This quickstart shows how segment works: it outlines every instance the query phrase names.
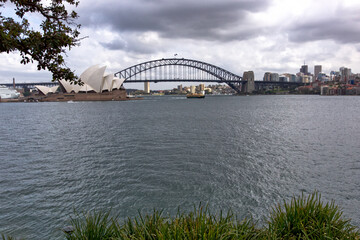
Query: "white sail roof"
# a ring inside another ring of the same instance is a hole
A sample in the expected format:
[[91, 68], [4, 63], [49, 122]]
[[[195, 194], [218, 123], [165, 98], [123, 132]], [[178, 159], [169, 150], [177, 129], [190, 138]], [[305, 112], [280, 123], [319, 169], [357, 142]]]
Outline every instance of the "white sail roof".
[[101, 92], [102, 83], [104, 74], [106, 67], [107, 66], [100, 67], [100, 65], [95, 65], [95, 66], [88, 68], [85, 72], [81, 74], [80, 78], [84, 83], [89, 85], [95, 92]]
[[113, 81], [112, 88], [113, 89], [120, 89], [120, 88], [124, 81], [124, 79], [121, 79], [117, 77], [114, 77], [112, 83]]
[[72, 84], [68, 81], [62, 80], [58, 80], [65, 89], [67, 93], [73, 92], [78, 93], [79, 91], [84, 92], [94, 91], [98, 93], [105, 91], [111, 91], [114, 89], [120, 89], [125, 79], [119, 79], [118, 77], [114, 77], [114, 73], [106, 74], [104, 76], [106, 66], [102, 66], [98, 64], [90, 67], [83, 72], [80, 76], [80, 80], [85, 84], [82, 86]]
[[70, 84], [70, 82], [63, 79], [62, 79], [58, 81], [60, 82], [60, 84], [64, 87], [66, 92], [69, 93], [73, 90], [73, 85]]
[[59, 87], [60, 86], [54, 86], [50, 88], [50, 91], [53, 93], [55, 93]]
[[93, 89], [90, 85], [86, 84], [85, 84], [82, 86], [81, 87], [79, 91], [80, 92], [86, 92], [95, 91], [96, 93], [95, 89]]
[[103, 83], [101, 91], [111, 91], [112, 81], [114, 77], [114, 74], [108, 74], [104, 76]]
[[50, 87], [43, 86], [39, 85], [34, 86], [42, 93], [45, 95], [46, 95], [50, 93], [55, 93], [58, 88], [58, 86]]

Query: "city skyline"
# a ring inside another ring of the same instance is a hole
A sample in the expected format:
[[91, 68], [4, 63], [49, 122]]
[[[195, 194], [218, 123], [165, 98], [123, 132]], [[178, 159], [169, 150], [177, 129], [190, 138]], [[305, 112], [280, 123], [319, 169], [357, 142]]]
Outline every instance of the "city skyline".
[[[173, 1], [169, 2], [161, 0], [153, 1], [133, 0], [97, 2], [92, 1], [82, 1], [76, 10], [80, 16], [78, 23], [82, 24], [81, 37], [88, 37], [81, 41], [81, 45], [68, 52], [67, 65], [79, 74], [91, 65], [100, 63], [108, 66], [108, 70], [114, 72], [148, 60], [173, 57], [196, 59], [213, 64], [242, 76], [243, 72], [250, 70], [255, 71], [255, 79], [262, 79], [265, 72], [288, 73], [296, 74], [305, 60], [312, 74], [316, 65], [322, 65], [322, 72], [338, 71], [341, 66], [351, 68], [353, 73], [360, 73], [360, 28], [356, 14], [360, 9], [360, 4], [356, 1], [305, 1], [301, 2], [278, 0], [244, 1]], [[0, 83], [10, 82], [14, 76], [18, 82], [47, 81], [51, 80], [51, 74], [46, 71], [36, 71], [36, 64], [21, 65], [19, 56], [15, 54], [0, 54]], [[163, 84], [151, 84], [151, 89], [163, 89], [177, 87], [173, 83]], [[127, 88], [143, 88], [143, 85], [127, 84]], [[4, 13], [11, 14], [11, 4], [7, 4]], [[36, 23], [40, 21], [35, 15], [30, 20]]]

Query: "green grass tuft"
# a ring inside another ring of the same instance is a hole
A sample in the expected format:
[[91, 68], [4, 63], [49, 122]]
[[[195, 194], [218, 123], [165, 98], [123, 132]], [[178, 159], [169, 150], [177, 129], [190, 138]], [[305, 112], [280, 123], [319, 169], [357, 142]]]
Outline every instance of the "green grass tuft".
[[[118, 217], [111, 217], [110, 212], [104, 213], [95, 211], [88, 213], [79, 214], [75, 212], [75, 216], [71, 218], [71, 226], [63, 229], [66, 239], [71, 240], [169, 240], [181, 240], [185, 239], [194, 240], [224, 240], [243, 239], [247, 240], [256, 239], [264, 240], [287, 239], [327, 239], [347, 239], [360, 240], [360, 235], [359, 231], [355, 226], [351, 225], [350, 220], [342, 217], [343, 213], [334, 202], [324, 203], [321, 200], [321, 196], [317, 191], [305, 198], [304, 194], [297, 198], [293, 197], [289, 203], [285, 202], [274, 207], [271, 212], [266, 226], [262, 227], [258, 227], [252, 219], [246, 219], [242, 221], [238, 221], [235, 215], [229, 210], [225, 215], [221, 212], [217, 215], [211, 213], [208, 207], [200, 205], [188, 213], [184, 213], [179, 210], [174, 217], [164, 216], [163, 212], [155, 210], [152, 213], [143, 215], [139, 212], [138, 217], [130, 218], [120, 222]], [[2, 234], [2, 240], [11, 240], [16, 238], [8, 237]]]
[[72, 224], [75, 230], [73, 234], [67, 235], [67, 239], [117, 239], [128, 240], [132, 239], [143, 240], [156, 240], [208, 239], [211, 240], [220, 239], [224, 240], [241, 239], [337, 239], [350, 239], [359, 240], [360, 236], [359, 231], [351, 224], [349, 220], [342, 217], [342, 212], [333, 202], [324, 204], [319, 193], [315, 192], [306, 198], [303, 194], [297, 198], [293, 197], [290, 203], [285, 202], [274, 207], [270, 215], [267, 226], [262, 228], [257, 227], [252, 219], [248, 220], [238, 221], [232, 212], [228, 211], [226, 214], [220, 213], [218, 216], [211, 213], [207, 206], [194, 207], [193, 211], [188, 213], [184, 213], [179, 210], [175, 217], [165, 217], [162, 211], [158, 211], [154, 210], [151, 214], [143, 215], [139, 212], [139, 215], [133, 219], [129, 218], [120, 224], [118, 218], [110, 217], [110, 213], [104, 214], [94, 212], [81, 218], [72, 219]]
[[71, 240], [80, 239], [92, 240], [105, 239], [112, 239], [113, 235], [114, 235], [112, 226], [113, 224], [112, 219], [110, 216], [110, 212], [105, 213], [99, 212], [94, 212], [85, 214], [85, 213], [81, 214], [81, 215], [75, 212], [75, 217], [71, 217], [71, 223], [73, 228], [73, 232], [69, 234], [70, 233], [65, 233], [67, 239]]
[[284, 202], [283, 206], [277, 205], [272, 211], [268, 225], [268, 234], [273, 239], [359, 239], [359, 233], [354, 226], [350, 224], [350, 220], [342, 217], [343, 213], [334, 202], [324, 204], [321, 200], [321, 196], [317, 191], [306, 198], [303, 193], [299, 198], [293, 197], [290, 203]]
[[[112, 217], [108, 214], [95, 213], [84, 215], [85, 218], [72, 218], [72, 224], [75, 231], [71, 234], [66, 234], [67, 239], [121, 239], [162, 240], [175, 239], [173, 240], [192, 239], [221, 239], [225, 240], [230, 239], [257, 239], [262, 233], [251, 220], [237, 221], [230, 210], [226, 215], [221, 214], [218, 216], [211, 214], [208, 207], [200, 206], [187, 214], [178, 211], [177, 215], [173, 218], [163, 216], [163, 212], [154, 210], [152, 214], [142, 215], [141, 213], [133, 219], [128, 218], [123, 224], [120, 224], [117, 218]], [[102, 219], [96, 222], [95, 219]]]

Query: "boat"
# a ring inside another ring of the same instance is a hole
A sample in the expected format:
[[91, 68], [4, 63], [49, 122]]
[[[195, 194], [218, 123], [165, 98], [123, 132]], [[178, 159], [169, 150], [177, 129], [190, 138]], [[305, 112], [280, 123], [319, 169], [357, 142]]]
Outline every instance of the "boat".
[[0, 86], [0, 99], [15, 99], [19, 98], [20, 94], [19, 92], [18, 92], [14, 89], [10, 89], [5, 86], [1, 85]]
[[188, 98], [205, 98], [205, 94], [199, 93], [190, 93], [185, 96]]

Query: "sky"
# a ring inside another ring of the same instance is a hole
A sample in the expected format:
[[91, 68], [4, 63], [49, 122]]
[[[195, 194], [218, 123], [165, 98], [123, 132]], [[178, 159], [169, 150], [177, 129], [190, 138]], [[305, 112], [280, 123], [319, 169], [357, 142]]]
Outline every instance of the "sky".
[[[73, 69], [79, 75], [90, 66], [97, 64], [107, 65], [107, 72], [116, 72], [136, 64], [156, 59], [176, 57], [193, 59], [210, 63], [242, 76], [244, 71], [254, 70], [256, 80], [262, 80], [265, 71], [296, 74], [304, 62], [309, 66], [309, 71], [314, 72], [314, 65], [322, 65], [323, 71], [328, 74], [332, 70], [338, 70], [343, 66], [351, 68], [353, 73], [360, 73], [360, 0], [206, 0], [80, 0], [80, 4], [75, 10], [79, 15], [78, 23], [82, 25], [80, 31], [83, 38], [80, 46], [70, 50], [66, 58], [67, 66]], [[0, 83], [11, 82], [13, 77], [19, 82], [39, 82], [51, 80], [51, 74], [46, 71], [36, 71], [36, 64], [24, 65], [20, 64], [20, 57], [17, 53], [7, 54], [3, 52], [0, 56]], [[151, 83], [151, 89], [169, 89], [181, 83]], [[143, 88], [143, 84], [125, 84], [126, 88]], [[31, 16], [33, 22], [38, 22], [37, 16]]]

